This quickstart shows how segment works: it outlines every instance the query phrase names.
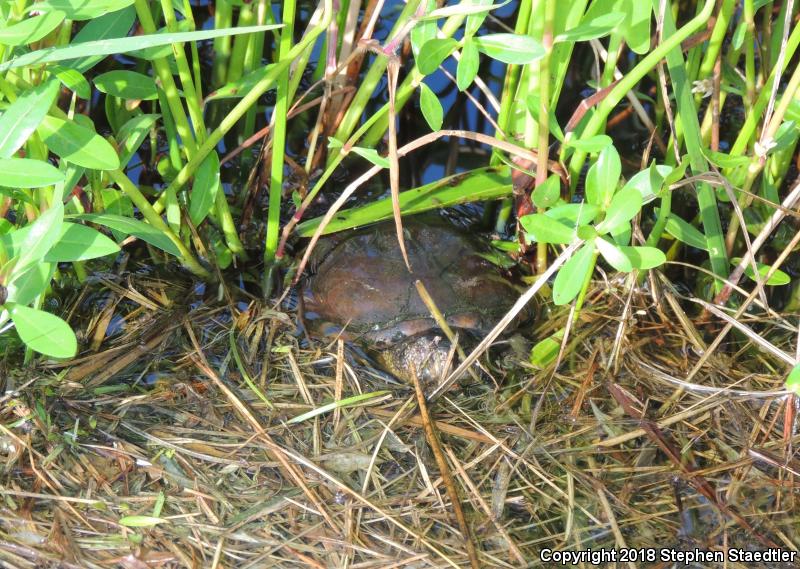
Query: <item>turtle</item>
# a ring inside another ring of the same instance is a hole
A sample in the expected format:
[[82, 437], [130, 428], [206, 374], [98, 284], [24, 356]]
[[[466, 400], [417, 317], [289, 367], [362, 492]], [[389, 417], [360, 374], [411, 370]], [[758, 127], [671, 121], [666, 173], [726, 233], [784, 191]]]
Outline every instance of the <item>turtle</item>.
[[[312, 254], [309, 274], [303, 280], [301, 314], [310, 335], [320, 337], [339, 337], [362, 345], [375, 359], [382, 368], [404, 382], [412, 382], [412, 368], [424, 385], [431, 385], [441, 377], [450, 357], [451, 345], [419, 295], [415, 282], [420, 279], [461, 345], [469, 344], [469, 339], [487, 333], [520, 297], [518, 286], [511, 277], [490, 261], [489, 247], [474, 234], [444, 220], [410, 220], [403, 221], [404, 240], [411, 270], [406, 265], [399, 247], [393, 220], [381, 222], [365, 228], [322, 238]], [[509, 325], [511, 330], [530, 317], [529, 309]]]

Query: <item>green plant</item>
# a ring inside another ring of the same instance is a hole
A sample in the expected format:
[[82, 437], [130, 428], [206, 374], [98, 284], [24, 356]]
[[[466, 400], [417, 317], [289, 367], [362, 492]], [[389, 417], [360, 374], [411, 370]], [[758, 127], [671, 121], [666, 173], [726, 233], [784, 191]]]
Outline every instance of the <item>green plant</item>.
[[569, 244], [579, 239], [584, 243], [557, 273], [553, 288], [553, 299], [556, 305], [563, 305], [578, 297], [578, 308], [582, 305], [599, 254], [612, 267], [621, 272], [629, 272], [635, 269], [644, 270], [659, 266], [667, 260], [661, 249], [649, 246], [631, 246], [631, 220], [640, 213], [643, 203], [643, 188], [636, 179], [620, 187], [621, 164], [618, 153], [610, 143], [602, 150], [589, 170], [586, 180], [586, 201], [581, 203], [567, 203], [558, 198], [557, 185], [552, 184], [539, 186], [533, 198], [536, 205], [547, 211], [524, 216], [520, 220], [529, 241], [550, 244]]
[[[117, 253], [120, 249], [112, 240], [91, 228], [64, 220], [64, 208], [59, 201], [39, 215], [34, 222], [22, 228], [8, 231], [0, 236], [0, 285], [4, 294], [0, 316], [0, 325], [12, 320], [15, 328], [23, 342], [32, 350], [54, 357], [65, 358], [74, 356], [77, 349], [76, 337], [68, 324], [58, 317], [40, 309], [45, 294], [59, 263], [71, 262], [76, 263]], [[22, 175], [22, 180], [30, 180], [33, 176]]]
[[[285, 258], [285, 245], [292, 232], [313, 235], [323, 220], [303, 218], [348, 155], [356, 155], [375, 167], [348, 187], [348, 191], [388, 169], [393, 197], [338, 212], [324, 232], [468, 201], [502, 199], [487, 215], [501, 233], [517, 215], [536, 249], [532, 270], [543, 273], [556, 245], [575, 239], [586, 241], [558, 277], [553, 295], [558, 304], [582, 298], [598, 257], [622, 272], [649, 267], [660, 260], [654, 248], [679, 261], [684, 245], [704, 252], [713, 275], [712, 288], [722, 302], [725, 278], [764, 273], [764, 259], [753, 259], [752, 236], [766, 257], [792, 237], [784, 223], [767, 242], [770, 220], [779, 212], [800, 136], [798, 49], [797, 6], [749, 0], [678, 2], [619, 0], [524, 1], [495, 21], [506, 5], [485, 0], [462, 0], [441, 5], [433, 0], [410, 0], [394, 11], [368, 14], [357, 0], [325, 1], [311, 11], [291, 0], [252, 3], [214, 2], [213, 27], [195, 20], [200, 11], [186, 1], [112, 0], [25, 0], [0, 5], [0, 174], [5, 234], [13, 235], [61, 204], [64, 224], [104, 226], [117, 243], [130, 236], [147, 243], [155, 263], [171, 257], [204, 280], [246, 256], [239, 234], [241, 207], [248, 199], [244, 183], [223, 189], [220, 165], [252, 143], [266, 109], [263, 152], [242, 154], [244, 168], [266, 160], [261, 181], [270, 188], [263, 253], [268, 278]], [[397, 186], [398, 160], [454, 137], [490, 148], [489, 158], [466, 171], [401, 192]], [[631, 111], [650, 132], [657, 164], [641, 171], [620, 188], [608, 124]], [[442, 96], [444, 80], [453, 82], [460, 99], [475, 107], [490, 125], [479, 132], [465, 131]], [[432, 133], [400, 133], [413, 141], [398, 148], [401, 109], [417, 103]], [[740, 98], [746, 117], [726, 136], [720, 136], [720, 115]], [[289, 165], [309, 178], [307, 193], [291, 188], [292, 202], [283, 199]], [[304, 157], [287, 150], [295, 128], [308, 136]], [[640, 213], [643, 243], [633, 246], [627, 233], [630, 219]], [[198, 41], [212, 41], [215, 53], [204, 74]], [[86, 111], [99, 97], [107, 128], [95, 124]], [[597, 154], [586, 189], [577, 187], [584, 162]], [[574, 86], [591, 88], [592, 96], [578, 105], [570, 92]], [[161, 176], [152, 186], [136, 176], [141, 168]], [[775, 269], [766, 286], [786, 283], [788, 274]], [[95, 67], [109, 55], [126, 54], [127, 62], [108, 61], [101, 73]], [[61, 267], [83, 277], [87, 270], [80, 260]], [[515, 193], [512, 176], [527, 175], [531, 183]], [[381, 42], [374, 40], [375, 20], [389, 31]], [[504, 73], [500, 90], [489, 87], [496, 69]], [[576, 84], [568, 70], [589, 70]], [[264, 108], [262, 95], [272, 89], [276, 97]], [[584, 205], [570, 203], [580, 190], [586, 195]], [[281, 227], [282, 214], [294, 205], [291, 219]], [[396, 65], [406, 69], [395, 86]], [[570, 183], [562, 201], [560, 180]], [[142, 35], [128, 37], [134, 24]], [[388, 154], [378, 147], [387, 139]]]
[[[184, 19], [179, 21], [171, 3], [161, 4], [166, 29], [157, 29], [151, 3], [127, 0], [84, 2], [68, 0], [36, 3], [37, 14], [26, 20], [26, 12], [32, 8], [24, 3], [0, 5], [0, 173], [3, 215], [13, 209], [18, 223], [2, 220], [0, 243], [0, 282], [6, 295], [0, 322], [12, 321], [27, 347], [54, 357], [71, 357], [77, 348], [74, 334], [62, 320], [39, 309], [52, 279], [59, 277], [58, 263], [71, 263], [79, 278], [86, 274], [82, 262], [119, 252], [116, 242], [80, 222], [89, 222], [109, 228], [118, 241], [131, 235], [174, 257], [195, 274], [206, 279], [211, 274], [192, 249], [189, 224], [197, 226], [212, 218], [227, 242], [221, 247], [238, 255], [243, 253], [233, 218], [221, 191], [219, 160], [213, 146], [235, 122], [236, 118], [207, 134], [203, 114], [198, 54], [194, 42], [271, 31], [281, 26], [264, 25], [196, 31], [188, 3], [179, 8]], [[154, 199], [125, 172], [149, 136], [154, 159], [158, 128], [170, 134], [167, 168], [159, 168], [175, 181]], [[79, 100], [91, 98], [92, 84], [104, 97], [106, 117], [113, 133], [109, 138], [98, 134], [90, 118], [74, 111]], [[118, 68], [92, 77], [88, 72], [107, 55], [126, 53], [142, 62], [137, 71]], [[273, 80], [262, 77], [251, 86], [248, 102], [233, 109], [238, 118], [247, 111]], [[323, 20], [302, 43], [306, 49], [326, 26]], [[55, 101], [63, 88], [72, 97], [67, 111]], [[146, 35], [126, 37], [137, 16]], [[190, 64], [181, 46], [191, 41], [194, 62]], [[296, 50], [274, 69], [278, 72], [295, 60]], [[193, 175], [192, 192], [179, 194], [182, 185]], [[72, 21], [84, 23], [71, 39]], [[152, 63], [154, 76], [146, 75], [146, 66]], [[93, 211], [84, 210], [88, 201]], [[151, 105], [153, 113], [142, 110]]]

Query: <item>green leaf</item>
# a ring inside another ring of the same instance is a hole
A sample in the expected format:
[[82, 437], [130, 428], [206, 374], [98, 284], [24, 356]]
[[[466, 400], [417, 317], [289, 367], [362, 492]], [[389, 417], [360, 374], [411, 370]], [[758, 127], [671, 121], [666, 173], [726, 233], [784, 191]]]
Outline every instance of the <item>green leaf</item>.
[[720, 168], [732, 169], [738, 167], [742, 167], [746, 166], [750, 163], [751, 158], [747, 156], [732, 156], [728, 154], [704, 148], [703, 153], [708, 160]]
[[753, 9], [754, 13], [774, 0], [755, 0], [753, 3]]
[[16, 188], [39, 188], [55, 184], [64, 181], [64, 175], [60, 170], [49, 163], [40, 160], [20, 158], [0, 158], [0, 183], [5, 186]]
[[[7, 188], [0, 185], [0, 195], [8, 197], [21, 203], [28, 204], [36, 206], [36, 201], [27, 193], [23, 190], [14, 188]], [[1, 223], [6, 220], [0, 220], [0, 224]]]
[[[102, 188], [99, 193], [102, 200], [103, 207], [101, 211], [106, 213], [129, 218], [134, 218], [134, 209], [131, 201], [125, 193], [114, 188]], [[112, 236], [118, 242], [123, 240], [128, 234], [112, 229]]]
[[[177, 75], [179, 71], [173, 57], [174, 50], [172, 45], [157, 45], [134, 50], [127, 52], [132, 57], [153, 61], [160, 58], [168, 58], [167, 62], [173, 75]], [[161, 35], [171, 33], [183, 33], [195, 31], [190, 20], [178, 20], [175, 24], [175, 29], [163, 28], [156, 30], [155, 35]]]
[[[134, 21], [136, 14], [133, 5], [123, 9], [88, 21], [80, 30], [71, 41], [71, 45], [77, 45], [92, 41], [126, 37]], [[105, 58], [102, 54], [97, 56], [89, 56], [67, 61], [63, 64], [83, 74]]]
[[646, 246], [620, 246], [619, 248], [630, 260], [633, 267], [637, 269], [644, 270], [650, 269], [662, 265], [666, 262], [666, 255], [658, 248]]
[[530, 363], [539, 369], [543, 369], [555, 361], [559, 353], [565, 332], [563, 328], [535, 344], [530, 353]]
[[38, 131], [44, 142], [52, 152], [69, 162], [91, 169], [100, 170], [114, 170], [120, 167], [119, 158], [114, 148], [103, 138], [94, 132], [74, 122], [47, 116], [38, 127]]
[[390, 168], [390, 162], [388, 158], [380, 155], [376, 149], [353, 146], [350, 151], [364, 158], [373, 164], [382, 168]]
[[54, 11], [51, 12], [27, 18], [17, 23], [7, 27], [0, 28], [0, 44], [4, 45], [13, 46], [26, 45], [37, 41], [43, 38], [56, 28], [66, 18], [63, 12]]
[[[132, 203], [125, 193], [114, 188], [103, 188], [100, 191], [104, 212], [126, 217], [133, 217], [134, 211]], [[120, 241], [125, 236], [121, 233]]]
[[59, 81], [52, 80], [24, 91], [13, 104], [9, 106], [0, 118], [0, 158], [10, 158], [25, 142], [42, 121], [55, 100], [59, 90]]
[[432, 90], [424, 83], [420, 83], [420, 105], [423, 116], [430, 127], [434, 132], [439, 130], [443, 123], [443, 108], [438, 98]]
[[651, 14], [652, 8], [650, 3], [636, 0], [632, 0], [629, 4], [627, 27], [625, 37], [626, 42], [633, 52], [640, 55], [647, 53], [650, 49], [651, 37]]
[[[452, 16], [479, 15], [485, 16], [489, 11], [505, 6], [511, 0], [507, 0], [501, 4], [491, 5], [491, 1], [483, 0], [476, 0], [466, 3], [461, 3], [456, 5], [446, 6], [434, 10], [424, 16], [423, 19], [433, 19], [448, 18]], [[471, 35], [478, 31], [476, 27], [469, 33], [467, 34]]]
[[687, 155], [684, 155], [681, 159], [680, 164], [672, 169], [672, 171], [664, 176], [664, 186], [670, 186], [675, 183], [684, 178], [687, 169], [689, 165], [690, 161]]
[[473, 36], [477, 33], [488, 14], [488, 11], [504, 6], [509, 3], [507, 1], [497, 5], [492, 5], [492, 0], [473, 0], [471, 4], [475, 7], [480, 6], [485, 7], [485, 9], [468, 15], [466, 19], [464, 35], [468, 38]]
[[152, 78], [146, 75], [132, 71], [126, 70], [113, 70], [95, 77], [94, 83], [99, 91], [124, 99], [135, 100], [154, 100], [158, 98], [157, 90], [155, 82]]
[[48, 262], [71, 262], [88, 260], [118, 253], [121, 249], [116, 243], [98, 231], [87, 226], [71, 223], [64, 223], [62, 229], [60, 237], [43, 259]]
[[[410, 33], [412, 52], [416, 62], [418, 60], [420, 49], [428, 40], [436, 38], [438, 31], [438, 26], [434, 20], [422, 20], [416, 22]], [[436, 0], [427, 0], [427, 4], [425, 13], [428, 14], [436, 8]]]
[[794, 120], [789, 120], [781, 123], [774, 136], [775, 146], [770, 149], [768, 154], [785, 150], [795, 145], [800, 135], [800, 131], [797, 124]]
[[741, 48], [744, 42], [747, 32], [746, 22], [743, 18], [739, 24], [734, 31], [731, 42], [731, 46], [735, 51]]
[[152, 516], [140, 515], [134, 515], [130, 516], [125, 516], [119, 519], [118, 523], [123, 526], [128, 527], [150, 527], [164, 523], [169, 523], [169, 520]]
[[17, 332], [22, 340], [30, 349], [48, 356], [59, 358], [71, 358], [77, 353], [77, 341], [74, 333], [67, 323], [55, 315], [19, 304], [11, 303], [5, 304], [15, 325]]
[[[399, 197], [401, 213], [405, 216], [462, 204], [511, 196], [513, 189], [511, 178], [511, 169], [507, 166], [479, 168], [445, 177], [423, 186], [400, 192]], [[323, 235], [393, 218], [392, 201], [390, 195], [360, 206], [339, 211], [330, 223], [326, 225]], [[317, 217], [300, 223], [297, 227], [297, 234], [303, 237], [310, 237], [320, 225], [322, 217]]]
[[706, 238], [699, 230], [675, 214], [670, 214], [667, 219], [665, 230], [672, 236], [682, 242], [701, 250], [708, 251], [708, 247]]
[[587, 241], [593, 240], [595, 238], [599, 236], [594, 226], [590, 225], [584, 225], [578, 227], [576, 231], [577, 237], [582, 240]]
[[82, 99], [87, 100], [91, 97], [91, 87], [89, 83], [81, 73], [74, 69], [59, 65], [54, 65], [50, 67], [49, 71], [55, 75], [66, 88], [76, 93], [76, 95]]
[[665, 177], [672, 172], [672, 167], [663, 165], [657, 165], [653, 162], [650, 167], [635, 174], [624, 185], [623, 189], [628, 189], [633, 188], [639, 191], [643, 199], [643, 203], [653, 198], [659, 194], [663, 186]]
[[600, 253], [607, 262], [615, 269], [621, 272], [629, 272], [634, 268], [630, 260], [623, 252], [620, 248], [608, 241], [602, 238], [599, 238], [594, 241]]
[[[109, 125], [115, 134], [118, 134], [122, 126], [127, 122], [142, 113], [136, 104], [135, 108], [129, 111], [127, 101], [111, 95], [107, 95], [103, 101], [105, 113]], [[164, 181], [168, 183], [172, 180], [165, 177]], [[96, 130], [93, 126], [89, 129]]]
[[156, 114], [142, 114], [132, 118], [121, 127], [117, 135], [118, 146], [120, 150], [120, 162], [123, 166], [127, 165], [146, 137], [160, 115]]
[[550, 115], [548, 123], [550, 133], [553, 135], [556, 140], [563, 143], [565, 137], [557, 118], [555, 114], [555, 109], [551, 107], [550, 110]]
[[[548, 125], [550, 133], [558, 140], [562, 142], [564, 141], [564, 135], [558, 122], [558, 118], [555, 113], [555, 109], [551, 106], [549, 109], [549, 116]], [[528, 95], [525, 102], [532, 117], [534, 117], [538, 120], [541, 114], [540, 101], [541, 100], [539, 94], [534, 92]], [[520, 105], [518, 101], [516, 105]]]
[[628, 245], [630, 242], [632, 230], [630, 221], [619, 225], [612, 229], [608, 234], [613, 238], [613, 242], [617, 245], [622, 246]]
[[132, 235], [176, 257], [180, 257], [181, 255], [175, 244], [165, 235], [153, 227], [139, 220], [108, 213], [100, 214], [83, 214], [72, 216], [73, 218], [87, 221], [105, 226], [128, 235]]
[[456, 78], [456, 83], [459, 90], [464, 91], [472, 84], [478, 72], [479, 66], [479, 52], [474, 42], [470, 39], [466, 39], [461, 51], [461, 57], [458, 64]]
[[600, 153], [597, 160], [588, 171], [586, 179], [586, 195], [587, 201], [591, 204], [597, 205], [604, 209], [607, 207], [616, 189], [621, 173], [621, 163], [619, 154], [613, 145], [605, 147]]
[[219, 159], [216, 151], [211, 151], [207, 157], [203, 160], [196, 173], [189, 202], [189, 215], [193, 225], [198, 226], [207, 217], [214, 205], [217, 195], [220, 190], [220, 168]]
[[[774, 273], [766, 282], [767, 285], [772, 286], [783, 286], [791, 283], [791, 279], [789, 275], [778, 268]], [[770, 265], [756, 262], [757, 269], [762, 281], [770, 271]], [[755, 282], [754, 271], [753, 273], [752, 263], [748, 263], [745, 267], [744, 271], [748, 278]], [[735, 257], [731, 259], [731, 266], [738, 266], [741, 261], [741, 257]]]
[[437, 70], [439, 66], [458, 46], [458, 41], [452, 38], [433, 38], [425, 42], [420, 49], [417, 61], [418, 70], [424, 75], [430, 74]]
[[534, 62], [545, 56], [545, 50], [536, 39], [528, 35], [505, 33], [496, 33], [473, 38], [479, 51], [496, 60], [510, 64], [525, 64]]
[[594, 269], [594, 244], [589, 242], [579, 249], [565, 264], [559, 271], [555, 279], [553, 289], [553, 300], [556, 305], [560, 306], [571, 302], [579, 293], [587, 276]]
[[124, 8], [132, 4], [134, 0], [45, 0], [36, 3], [33, 7], [34, 9], [47, 12], [52, 11], [59, 11], [65, 13], [67, 18], [71, 20], [87, 20], [99, 17], [107, 13], [113, 12]]
[[[60, 261], [83, 260], [78, 257], [74, 259], [68, 258], [62, 259], [53, 254], [58, 248], [62, 239], [67, 235], [67, 241], [77, 242], [81, 239], [94, 239], [93, 235], [74, 231], [75, 224], [61, 221], [59, 216], [63, 215], [63, 206], [59, 205], [49, 210], [32, 223], [24, 227], [0, 235], [0, 242], [7, 254], [11, 257], [31, 253], [31, 248], [41, 246], [41, 251], [33, 251], [33, 256], [28, 260], [37, 262], [41, 260], [52, 261]], [[53, 229], [54, 233], [42, 233], [50, 222], [54, 224]], [[103, 254], [118, 251], [118, 247], [114, 243], [114, 250]], [[84, 228], [95, 233], [91, 228]]]
[[353, 396], [337, 401], [332, 402], [287, 420], [287, 424], [295, 424], [300, 423], [312, 418], [332, 411], [338, 408], [345, 408], [353, 406], [366, 401], [391, 394], [392, 393], [388, 390], [365, 393]]
[[19, 255], [16, 268], [21, 269], [27, 265], [41, 261], [61, 235], [64, 213], [64, 208], [61, 202], [57, 202], [49, 209], [40, 215], [34, 222], [22, 229], [2, 236], [2, 241], [12, 240], [14, 233], [22, 233], [17, 235], [17, 239], [21, 239], [21, 245], [15, 255]]
[[7, 302], [11, 302], [23, 305], [27, 305], [34, 301], [37, 297], [45, 292], [55, 272], [55, 265], [44, 262], [37, 262], [20, 271], [14, 271], [13, 275], [7, 286], [8, 295]]
[[557, 35], [554, 40], [555, 43], [562, 42], [571, 42], [586, 41], [603, 37], [608, 35], [617, 29], [620, 24], [625, 20], [626, 16], [624, 13], [612, 12], [600, 16]]
[[528, 239], [540, 243], [563, 244], [568, 244], [572, 242], [576, 235], [575, 229], [543, 214], [530, 214], [521, 217], [519, 220], [527, 235]]
[[532, 200], [535, 205], [540, 208], [549, 208], [557, 203], [560, 197], [560, 192], [561, 188], [560, 179], [557, 175], [551, 175], [541, 184], [533, 189], [532, 196]]
[[797, 396], [800, 396], [800, 364], [796, 364], [792, 369], [788, 375], [785, 381], [785, 388]]
[[599, 134], [586, 139], [574, 138], [574, 137], [564, 142], [565, 146], [573, 147], [581, 151], [589, 153], [593, 153], [601, 151], [606, 148], [611, 146], [613, 143], [612, 139], [607, 135]]
[[242, 34], [257, 33], [278, 29], [282, 25], [262, 25], [189, 32], [159, 33], [140, 36], [119, 38], [93, 41], [61, 47], [46, 48], [18, 56], [0, 65], [0, 72], [4, 72], [10, 69], [35, 64], [54, 62], [83, 57], [125, 53], [160, 46], [165, 46], [175, 43], [199, 41]]
[[582, 240], [588, 242], [593, 240], [599, 236], [594, 226], [590, 225], [582, 225], [577, 228], [576, 233], [577, 237]]
[[[505, 270], [511, 270], [518, 264], [505, 252], [503, 252], [491, 249], [477, 254], [481, 257], [495, 265]], [[510, 242], [498, 241], [492, 241], [492, 247], [503, 249], [512, 252], [519, 253], [519, 244]], [[506, 246], [513, 247], [509, 249], [504, 249]]]
[[596, 217], [600, 211], [599, 207], [585, 202], [583, 203], [572, 203], [555, 206], [545, 212], [546, 216], [557, 220], [564, 224], [572, 227], [585, 225], [591, 223]]
[[52, 200], [64, 202], [64, 191], [71, 191], [79, 182], [81, 178], [85, 173], [85, 168], [62, 161], [59, 165], [59, 169], [64, 172], [65, 178], [64, 182], [56, 185]]
[[621, 190], [614, 194], [606, 211], [606, 215], [603, 221], [597, 225], [596, 230], [601, 234], [606, 233], [624, 223], [629, 221], [638, 214], [642, 207], [642, 197], [638, 190], [630, 188]]

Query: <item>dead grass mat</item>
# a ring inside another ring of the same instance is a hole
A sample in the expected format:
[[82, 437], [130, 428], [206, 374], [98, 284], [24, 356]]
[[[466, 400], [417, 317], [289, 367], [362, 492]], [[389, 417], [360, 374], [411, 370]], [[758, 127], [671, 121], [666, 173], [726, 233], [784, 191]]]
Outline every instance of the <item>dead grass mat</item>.
[[[296, 332], [291, 315], [244, 303], [177, 309], [163, 283], [116, 286], [95, 317], [82, 318], [75, 306], [71, 311], [91, 349], [73, 363], [20, 369], [8, 375], [10, 391], [2, 400], [0, 431], [0, 566], [21, 568], [194, 567], [202, 568], [315, 567], [368, 568], [469, 566], [466, 546], [422, 426], [412, 390], [389, 386], [391, 392], [291, 424], [289, 420], [333, 401], [388, 388], [339, 345], [308, 344]], [[522, 362], [493, 374], [496, 381], [452, 390], [429, 410], [482, 567], [552, 566], [539, 560], [542, 549], [659, 548], [722, 550], [726, 547], [798, 549], [796, 400], [780, 392], [786, 365], [736, 331], [691, 375], [720, 321], [692, 322], [670, 298], [639, 292], [630, 294], [599, 285], [570, 336], [558, 367], [539, 371]], [[793, 353], [796, 336], [780, 318], [751, 313], [743, 322], [777, 348]], [[537, 326], [540, 338], [565, 325], [566, 313]], [[627, 566], [670, 567], [669, 563], [634, 563]]]

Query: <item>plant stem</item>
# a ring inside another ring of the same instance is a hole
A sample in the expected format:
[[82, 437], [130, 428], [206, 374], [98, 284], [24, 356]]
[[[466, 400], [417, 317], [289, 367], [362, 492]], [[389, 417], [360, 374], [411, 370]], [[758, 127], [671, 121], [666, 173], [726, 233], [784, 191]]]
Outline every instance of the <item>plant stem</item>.
[[323, 16], [320, 22], [310, 30], [306, 36], [288, 52], [286, 58], [282, 58], [271, 68], [265, 74], [222, 120], [219, 125], [208, 137], [202, 145], [198, 148], [197, 152], [181, 170], [169, 186], [177, 190], [184, 185], [194, 173], [207, 155], [215, 148], [217, 144], [248, 110], [251, 106], [256, 104], [259, 97], [265, 93], [275, 82], [282, 72], [292, 64], [293, 60], [311, 46], [320, 34], [325, 30], [332, 16], [332, 0], [324, 0]]
[[110, 177], [129, 198], [151, 225], [170, 239], [180, 252], [183, 265], [193, 273], [203, 278], [210, 278], [211, 274], [201, 265], [192, 253], [174, 232], [167, 226], [135, 184], [121, 170], [108, 171]]
[[[543, 184], [547, 178], [548, 172], [549, 140], [550, 88], [551, 79], [550, 74], [550, 59], [552, 54], [554, 33], [553, 29], [555, 14], [556, 0], [545, 0], [544, 11], [544, 18], [542, 34], [542, 44], [545, 50], [545, 55], [538, 63], [538, 75], [540, 102], [538, 121], [538, 154], [540, 158], [537, 163], [535, 186]], [[547, 268], [547, 243], [537, 243], [536, 270], [537, 274], [542, 274]], [[543, 213], [543, 209], [539, 207], [539, 212]]]
[[[597, 134], [610, 113], [628, 92], [636, 87], [640, 80], [646, 76], [669, 52], [676, 48], [680, 48], [681, 43], [703, 26], [711, 15], [715, 4], [715, 0], [706, 0], [700, 13], [672, 35], [665, 34], [666, 39], [646, 56], [629, 72], [622, 78], [603, 101], [599, 103], [580, 136], [585, 139]], [[585, 151], [577, 150], [570, 161], [569, 169], [573, 189], [580, 179], [580, 172], [587, 155]]]
[[668, 188], [661, 199], [657, 219], [651, 231], [646, 240], [646, 246], [657, 247], [663, 234], [670, 214], [671, 214], [672, 193]]
[[[228, 68], [227, 77], [227, 82], [232, 82], [237, 80], [243, 76], [247, 47], [253, 34], [239, 34], [234, 39], [233, 48]], [[247, 3], [240, 8], [237, 24], [238, 27], [249, 26], [253, 25], [255, 21], [255, 16], [251, 4]]]
[[[366, 106], [373, 97], [374, 93], [384, 74], [388, 63], [388, 57], [377, 57], [370, 67], [363, 79], [359, 82], [359, 87], [337, 129], [334, 137], [343, 141], [349, 137], [362, 117]], [[420, 4], [420, 0], [410, 0], [405, 6], [391, 30], [389, 37], [394, 37], [405, 25], [415, 13]], [[455, 30], [454, 28], [449, 35], [443, 30], [444, 37], [449, 37]], [[463, 17], [461, 17], [459, 23], [463, 22]], [[384, 108], [388, 109], [388, 104]]]
[[[202, 142], [205, 133], [205, 129], [201, 103], [198, 98], [193, 79], [192, 72], [186, 58], [183, 44], [172, 44], [173, 53], [178, 69], [181, 83], [189, 112], [192, 122], [194, 132], [198, 142]], [[162, 9], [168, 30], [173, 31], [178, 31], [178, 24], [172, 3], [172, 0], [161, 0]]]
[[[179, 93], [175, 83], [168, 63], [165, 58], [157, 58], [151, 61], [163, 88], [179, 134], [188, 155], [191, 159], [197, 148], [193, 133], [181, 102]], [[155, 34], [157, 30], [147, 0], [134, 0], [138, 17], [143, 30], [148, 34]]]
[[[224, 84], [227, 79], [227, 71], [231, 48], [231, 36], [225, 36], [213, 39], [214, 54], [213, 63], [213, 86], [218, 87]], [[232, 0], [216, 0], [214, 4], [215, 8], [214, 21], [215, 29], [221, 29], [232, 27]]]
[[[590, 268], [586, 273], [581, 289], [576, 300], [573, 316], [573, 323], [577, 322], [589, 288], [596, 264], [599, 253], [596, 247], [592, 255], [592, 260], [590, 264]], [[588, 246], [595, 247], [594, 243], [590, 242], [583, 246]]]
[[755, 99], [756, 84], [755, 73], [755, 46], [756, 40], [754, 14], [755, 13], [753, 0], [743, 0], [743, 17], [746, 27], [746, 32], [744, 41], [745, 49], [745, 76], [746, 92], [744, 100], [746, 111], [750, 113]]
[[[284, 161], [286, 138], [286, 118], [289, 100], [289, 67], [286, 67], [279, 77], [277, 83], [277, 95], [273, 118], [269, 204], [264, 259], [268, 267], [275, 259], [278, 244]], [[285, 27], [281, 30], [279, 46], [279, 58], [283, 59], [291, 50], [295, 13], [295, 0], [284, 0], [282, 17]]]
[[[764, 110], [768, 104], [771, 96], [771, 89], [762, 89], [752, 109], [746, 116], [744, 124], [740, 128], [736, 139], [731, 148], [730, 153], [733, 156], [743, 155], [747, 149], [748, 145], [754, 134], [762, 117]], [[767, 85], [772, 85], [776, 73], [783, 73], [792, 59], [800, 43], [800, 26], [795, 26], [792, 31], [787, 41], [785, 50], [786, 52], [781, 69], [774, 67], [771, 72], [769, 77], [766, 82]]]
[[[794, 71], [790, 80], [767, 126], [762, 137], [765, 143], [773, 141], [787, 111], [800, 87], [800, 65]], [[749, 193], [753, 186], [757, 177], [761, 173], [766, 162], [765, 157], [755, 154], [748, 167], [746, 180], [739, 195], [739, 203], [743, 208], [751, 204], [752, 198]], [[732, 216], [726, 237], [726, 245], [728, 252], [732, 251], [733, 245], [740, 226], [738, 217]]]
[[[719, 53], [728, 30], [728, 25], [731, 19], [735, 5], [735, 0], [723, 0], [722, 5], [718, 13], [716, 22], [712, 31], [705, 54], [698, 73], [698, 79], [702, 80], [711, 77], [716, 60]], [[695, 98], [695, 103], [699, 105], [702, 94], [698, 93]]]
[[[707, 172], [707, 163], [703, 153], [700, 127], [697, 116], [697, 111], [691, 91], [691, 85], [687, 79], [683, 56], [679, 46], [674, 48], [666, 53], [667, 65], [675, 93], [677, 110], [676, 117], [682, 126], [684, 134], [684, 140], [689, 156], [692, 171], [697, 175]], [[715, 275], [722, 276], [728, 273], [728, 263], [723, 232], [714, 190], [705, 182], [698, 182], [696, 192], [712, 269]], [[672, 39], [675, 35], [675, 24], [670, 12], [666, 10], [663, 23], [664, 37]], [[715, 279], [715, 287], [721, 289], [722, 283], [719, 279]], [[660, 0], [653, 0], [654, 7], [658, 7]]]
[[[254, 70], [260, 65], [264, 47], [264, 42], [265, 34], [252, 34], [245, 57], [244, 66], [245, 74]], [[242, 138], [247, 140], [255, 131], [255, 127], [257, 115], [257, 106], [252, 106], [245, 115], [245, 122], [242, 132]], [[264, 25], [271, 14], [269, 13], [267, 0], [258, 0], [256, 11], [256, 25]]]
[[[499, 128], [495, 132], [495, 138], [505, 140], [516, 99], [516, 95], [522, 69], [520, 65], [508, 64], [506, 71], [497, 121]], [[513, 210], [513, 197], [503, 199], [497, 211], [497, 215], [495, 223], [495, 230], [499, 233], [504, 232]], [[522, 34], [527, 29], [532, 7], [532, 2], [521, 2], [515, 26], [515, 33]], [[502, 163], [502, 156], [498, 150], [493, 148], [490, 160], [492, 167]]]

